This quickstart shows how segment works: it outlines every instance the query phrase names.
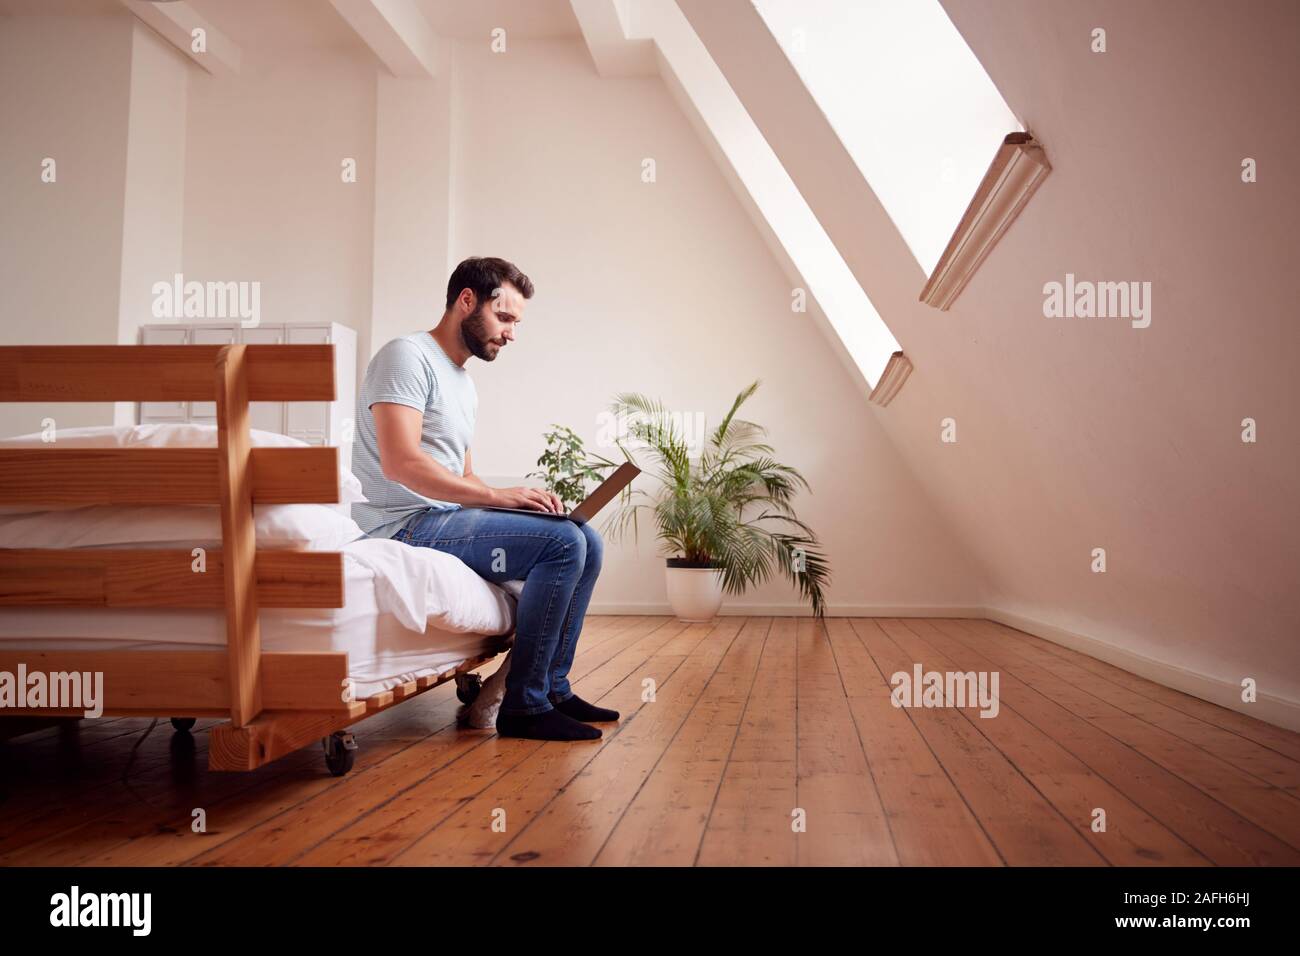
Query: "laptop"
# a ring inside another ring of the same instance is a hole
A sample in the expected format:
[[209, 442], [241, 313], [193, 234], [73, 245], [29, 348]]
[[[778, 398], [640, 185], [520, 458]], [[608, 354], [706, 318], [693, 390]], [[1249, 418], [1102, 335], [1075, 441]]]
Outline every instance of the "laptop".
[[571, 511], [566, 513], [558, 513], [531, 509], [494, 506], [478, 506], [485, 510], [517, 513], [570, 520], [579, 525], [586, 524], [605, 505], [617, 495], [640, 473], [640, 469], [630, 462], [625, 462], [598, 486], [587, 498]]

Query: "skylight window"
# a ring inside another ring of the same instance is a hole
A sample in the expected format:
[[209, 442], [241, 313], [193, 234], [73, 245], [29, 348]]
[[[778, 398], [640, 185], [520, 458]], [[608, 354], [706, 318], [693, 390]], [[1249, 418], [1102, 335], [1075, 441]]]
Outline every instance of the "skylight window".
[[874, 388], [899, 345], [775, 154], [676, 4], [657, 4], [646, 11], [642, 26], [655, 41], [674, 84], [678, 84], [779, 242], [869, 389]]
[[1024, 130], [937, 0], [751, 0], [927, 275], [933, 271], [1006, 133]]

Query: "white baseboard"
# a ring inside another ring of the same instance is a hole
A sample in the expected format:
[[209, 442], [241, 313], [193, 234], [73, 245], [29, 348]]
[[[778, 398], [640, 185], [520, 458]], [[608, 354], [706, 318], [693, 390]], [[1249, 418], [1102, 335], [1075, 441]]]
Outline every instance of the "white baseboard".
[[[947, 618], [983, 618], [986, 610], [979, 606], [904, 606], [838, 605], [827, 609], [826, 617], [924, 617]], [[811, 612], [807, 603], [758, 604], [742, 605], [727, 603], [720, 612], [721, 616], [811, 617]], [[668, 603], [593, 603], [588, 608], [588, 615], [642, 615], [661, 616], [674, 614]]]
[[1094, 638], [1014, 613], [991, 607], [984, 609], [983, 617], [1077, 651], [1168, 687], [1274, 725], [1300, 732], [1300, 701], [1261, 691], [1255, 703], [1246, 703], [1241, 700], [1241, 688], [1238, 682], [1193, 671], [1178, 665], [1146, 657]]

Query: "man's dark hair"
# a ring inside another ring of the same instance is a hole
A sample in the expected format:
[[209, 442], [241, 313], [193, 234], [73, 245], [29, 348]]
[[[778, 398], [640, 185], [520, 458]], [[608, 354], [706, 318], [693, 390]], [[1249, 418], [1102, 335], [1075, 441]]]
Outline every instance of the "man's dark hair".
[[511, 262], [499, 258], [487, 257], [471, 257], [461, 262], [452, 273], [447, 286], [446, 308], [450, 309], [463, 289], [468, 288], [475, 292], [479, 306], [492, 299], [494, 291], [506, 283], [513, 285], [525, 299], [532, 298], [534, 287], [530, 279]]

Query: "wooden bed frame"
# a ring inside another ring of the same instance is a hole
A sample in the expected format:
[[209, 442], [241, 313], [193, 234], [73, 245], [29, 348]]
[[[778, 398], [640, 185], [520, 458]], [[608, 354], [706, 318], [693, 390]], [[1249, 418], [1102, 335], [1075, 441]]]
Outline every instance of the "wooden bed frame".
[[[250, 448], [249, 401], [334, 401], [332, 345], [124, 346], [14, 346], [0, 347], [0, 402], [216, 401], [217, 448], [63, 449], [55, 441], [41, 449], [0, 449], [0, 505], [220, 505], [222, 548], [206, 553], [206, 572], [191, 570], [195, 557], [190, 547], [162, 550], [0, 549], [0, 606], [226, 608], [227, 648], [223, 651], [0, 651], [0, 670], [16, 673], [20, 662], [31, 672], [103, 672], [104, 716], [171, 717], [179, 730], [198, 717], [230, 717], [211, 731], [208, 762], [212, 770], [252, 770], [318, 740], [323, 742], [330, 771], [340, 775], [351, 767], [355, 745], [347, 726], [454, 678], [462, 701], [472, 700], [479, 678], [469, 672], [497, 656], [493, 653], [360, 701], [349, 699], [346, 652], [262, 652], [258, 608], [339, 608], [344, 604], [343, 557], [339, 552], [256, 550], [253, 504], [338, 502], [338, 450], [330, 447]], [[6, 708], [0, 717], [80, 717], [80, 710]]]

